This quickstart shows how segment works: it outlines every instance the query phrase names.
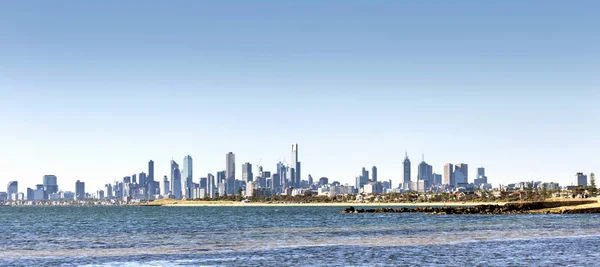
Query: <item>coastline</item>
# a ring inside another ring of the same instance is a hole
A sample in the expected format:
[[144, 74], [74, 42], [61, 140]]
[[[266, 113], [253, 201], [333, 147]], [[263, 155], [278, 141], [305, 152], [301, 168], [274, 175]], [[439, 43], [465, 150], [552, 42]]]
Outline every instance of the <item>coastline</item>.
[[315, 203], [276, 203], [254, 202], [247, 203], [228, 201], [156, 201], [157, 203], [140, 204], [140, 206], [152, 206], [175, 207], [216, 207], [220, 206], [227, 207], [303, 207], [315, 207], [319, 206], [336, 207], [345, 207], [349, 206], [366, 207], [423, 207], [434, 206], [441, 207], [448, 206], [457, 207], [474, 206], [483, 204], [500, 205], [507, 204], [504, 202], [437, 202], [415, 203], [361, 203], [345, 202], [323, 203], [313, 202]]

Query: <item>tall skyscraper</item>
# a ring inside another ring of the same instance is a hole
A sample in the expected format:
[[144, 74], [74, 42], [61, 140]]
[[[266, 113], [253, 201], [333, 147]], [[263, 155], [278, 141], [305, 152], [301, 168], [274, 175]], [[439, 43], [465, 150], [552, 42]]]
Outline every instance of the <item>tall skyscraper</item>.
[[85, 184], [84, 182], [80, 182], [80, 180], [77, 180], [76, 182], [75, 189], [76, 187], [75, 194], [75, 200], [79, 200], [80, 201], [85, 199]]
[[209, 173], [207, 176], [207, 194], [209, 198], [214, 198], [215, 196], [215, 177], [213, 174]]
[[58, 192], [57, 177], [54, 175], [44, 175], [43, 177], [43, 181], [44, 191], [45, 191], [47, 195]]
[[225, 169], [226, 175], [226, 192], [228, 195], [232, 195], [236, 193], [235, 184], [235, 156], [236, 155], [231, 152], [229, 152], [226, 156], [226, 171]]
[[[468, 164], [463, 163], [455, 164], [455, 176], [457, 177], [456, 182], [457, 186], [459, 184], [468, 184]], [[456, 174], [458, 172], [460, 172], [460, 174], [458, 177]]]
[[163, 193], [162, 191], [163, 196], [167, 196], [169, 195], [171, 190], [170, 187], [170, 183], [167, 176], [165, 175], [163, 179], [163, 183], [162, 185]]
[[179, 169], [179, 165], [173, 160], [171, 160], [171, 183], [170, 181], [171, 189], [171, 193], [175, 198], [176, 199], [181, 199], [182, 197], [182, 190], [181, 185], [182, 187], [181, 178], [181, 174]]
[[250, 163], [247, 162], [242, 165], [242, 180], [248, 183], [253, 181], [253, 177], [252, 166]]
[[8, 199], [13, 200], [17, 200], [16, 197], [18, 194], [18, 182], [16, 181], [12, 181], [8, 183], [7, 187], [7, 191]]
[[154, 164], [153, 160], [150, 160], [148, 163], [148, 174], [147, 178], [148, 182], [153, 181], [154, 181]]
[[[300, 183], [300, 176], [298, 170], [299, 165], [298, 158], [298, 145], [299, 144], [296, 143], [292, 144], [291, 153], [290, 174], [291, 187], [292, 186], [297, 187]], [[294, 175], [292, 177], [292, 173], [293, 171]]]
[[454, 173], [454, 168], [453, 164], [449, 163], [448, 163], [444, 165], [443, 182], [443, 184], [451, 186], [456, 186], [455, 174]]
[[582, 173], [578, 173], [576, 174], [577, 180], [577, 185], [580, 186], [586, 187], [588, 183], [587, 180], [587, 175], [585, 175]]
[[425, 186], [428, 187], [432, 185], [433, 183], [433, 177], [432, 166], [428, 164], [424, 161], [424, 156], [422, 161], [418, 166], [418, 175], [417, 180], [421, 180], [425, 181]]
[[184, 184], [182, 184], [182, 189], [184, 189], [184, 193], [186, 197], [186, 198], [191, 199], [193, 198], [192, 192], [193, 188], [193, 161], [191, 156], [189, 155], [188, 155], [184, 157], [183, 162], [183, 169], [182, 176]]
[[106, 198], [111, 199], [113, 198], [113, 194], [112, 185], [110, 183], [105, 185], [105, 189], [106, 193], [105, 191]]
[[140, 188], [144, 188], [144, 190], [145, 190], [147, 182], [147, 176], [145, 172], [142, 172], [138, 174], [138, 179], [139, 177], [138, 185], [139, 183]]
[[411, 162], [406, 152], [405, 158], [403, 162], [403, 182], [406, 183], [410, 183], [411, 181]]
[[374, 166], [373, 165], [371, 173], [372, 179], [373, 182], [377, 182], [377, 168], [378, 167]]
[[487, 178], [487, 176], [485, 176], [485, 170], [483, 167], [479, 167], [477, 170], [477, 176], [475, 180], [474, 178], [474, 184], [477, 186], [488, 183]]

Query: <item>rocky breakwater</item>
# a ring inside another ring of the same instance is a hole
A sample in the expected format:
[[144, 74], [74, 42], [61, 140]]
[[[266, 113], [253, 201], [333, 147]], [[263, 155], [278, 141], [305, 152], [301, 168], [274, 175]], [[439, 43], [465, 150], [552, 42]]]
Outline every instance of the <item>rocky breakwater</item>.
[[[403, 207], [394, 209], [392, 208], [358, 209], [351, 206], [339, 212], [342, 213], [410, 213], [447, 214], [521, 214], [538, 213], [545, 209], [568, 206], [584, 205], [596, 202], [597, 201], [555, 201], [553, 202], [537, 202], [515, 203], [510, 203], [502, 205], [493, 205], [485, 204], [467, 207], [455, 207], [451, 206], [437, 207], [419, 207], [411, 208]], [[568, 213], [577, 213], [575, 209], [568, 211]], [[593, 211], [587, 208], [586, 213], [592, 212]], [[548, 211], [542, 213], [556, 213]], [[600, 212], [599, 210], [595, 212]]]

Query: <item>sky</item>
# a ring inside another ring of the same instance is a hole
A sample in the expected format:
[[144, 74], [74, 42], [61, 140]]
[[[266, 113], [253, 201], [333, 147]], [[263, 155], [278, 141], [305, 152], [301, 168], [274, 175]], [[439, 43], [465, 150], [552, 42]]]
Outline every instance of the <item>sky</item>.
[[194, 180], [224, 169], [226, 152], [236, 153], [237, 177], [241, 179], [241, 165], [246, 161], [274, 172], [278, 160], [291, 160], [291, 143], [298, 143], [303, 179], [324, 177], [353, 185], [362, 168], [377, 165], [380, 179], [400, 183], [405, 152], [412, 161], [412, 179], [416, 181], [417, 165], [423, 158], [440, 174], [445, 163], [468, 163], [470, 182], [476, 175], [476, 168], [483, 166], [492, 185], [523, 181], [555, 181], [567, 186], [576, 182], [575, 172], [600, 172], [600, 88], [600, 3], [596, 1], [243, 1], [79, 1], [73, 0], [39, 1], [6, 0], [0, 2], [0, 185], [19, 180], [19, 192], [42, 183], [43, 174], [55, 174], [61, 190], [74, 190], [76, 180], [85, 181], [88, 193], [102, 188], [105, 184], [146, 170], [148, 160], [155, 160], [155, 180], [169, 173], [169, 162], [172, 158], [181, 164], [185, 154], [194, 157]]

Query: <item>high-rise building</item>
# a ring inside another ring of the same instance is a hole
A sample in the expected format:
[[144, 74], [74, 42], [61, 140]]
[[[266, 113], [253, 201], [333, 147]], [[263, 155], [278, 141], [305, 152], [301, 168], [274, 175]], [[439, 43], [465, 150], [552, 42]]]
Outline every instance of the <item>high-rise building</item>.
[[12, 181], [8, 183], [7, 187], [7, 191], [8, 199], [13, 200], [18, 200], [16, 199], [15, 199], [18, 193], [18, 182], [16, 181]]
[[211, 199], [215, 197], [215, 177], [213, 174], [209, 173], [207, 176], [207, 191], [208, 198], [212, 198]]
[[193, 198], [192, 194], [193, 186], [193, 161], [191, 156], [189, 155], [188, 155], [184, 157], [183, 162], [183, 167], [182, 176], [184, 184], [182, 184], [182, 188], [186, 197], [186, 198], [191, 199]]
[[226, 192], [228, 195], [232, 195], [236, 193], [235, 184], [235, 154], [231, 152], [229, 152], [226, 156], [226, 171], [225, 169], [226, 175]]
[[309, 174], [308, 176], [308, 180], [309, 186], [312, 185], [313, 185], [314, 181], [312, 176]]
[[432, 166], [426, 163], [423, 157], [423, 161], [418, 165], [418, 173], [417, 180], [424, 180], [425, 182], [425, 187], [430, 187], [433, 183], [433, 177]]
[[[298, 145], [299, 144], [296, 143], [292, 144], [291, 153], [290, 173], [290, 179], [291, 185], [288, 186], [291, 186], [296, 187], [299, 185], [300, 181], [299, 176], [297, 171], [298, 167]], [[291, 174], [294, 173], [293, 177]]]
[[433, 176], [433, 184], [436, 185], [441, 185], [442, 183], [442, 176], [443, 175], [434, 173], [432, 174]]
[[296, 181], [296, 185], [299, 189], [301, 186], [301, 162], [297, 162], [295, 172]]
[[411, 162], [406, 152], [405, 158], [403, 162], [403, 182], [406, 183], [410, 183], [411, 181]]
[[79, 180], [76, 181], [75, 190], [75, 200], [80, 200], [78, 201], [85, 200], [85, 183]]
[[577, 178], [577, 185], [580, 186], [586, 187], [588, 183], [587, 182], [587, 175], [585, 175], [582, 173], [578, 173], [576, 174]]
[[469, 183], [468, 176], [468, 164], [462, 163], [460, 163], [455, 165], [455, 176], [457, 176], [456, 173], [459, 172], [461, 173], [461, 177], [456, 178], [456, 184], [467, 184]]
[[144, 190], [146, 190], [147, 180], [147, 176], [145, 172], [142, 172], [138, 174], [139, 182], [140, 188], [144, 188]]
[[106, 198], [111, 199], [113, 198], [113, 194], [112, 185], [110, 183], [105, 185], [105, 189], [106, 193], [105, 194]]
[[454, 173], [454, 168], [453, 164], [449, 163], [448, 163], [444, 165], [443, 182], [443, 184], [451, 186], [456, 186], [455, 174]]
[[43, 177], [43, 181], [44, 191], [45, 191], [47, 195], [58, 192], [57, 177], [54, 175], [44, 175]]
[[274, 173], [273, 175], [272, 173], [271, 189], [273, 193], [273, 194], [277, 194], [281, 193], [281, 182], [280, 177], [278, 173]]
[[377, 182], [377, 168], [378, 167], [374, 166], [373, 165], [371, 173], [372, 179], [370, 179], [374, 182]]
[[242, 165], [242, 180], [248, 183], [253, 181], [253, 177], [252, 166], [250, 163], [247, 162]]
[[181, 178], [181, 173], [179, 167], [179, 165], [173, 160], [171, 160], [171, 183], [170, 181], [171, 189], [171, 193], [175, 198], [176, 199], [181, 199], [182, 197], [182, 190], [181, 185], [182, 187]]
[[138, 175], [134, 174], [130, 177], [132, 177], [132, 183], [136, 184], [137, 182], [137, 176]]
[[148, 175], [147, 177], [148, 181], [154, 181], [154, 164], [153, 160], [150, 160], [148, 163]]
[[477, 170], [477, 177], [474, 181], [475, 186], [479, 186], [488, 183], [487, 178], [487, 177], [485, 174], [485, 170], [483, 167], [479, 167]]
[[162, 187], [163, 191], [163, 196], [167, 196], [169, 195], [171, 190], [170, 187], [170, 183], [167, 176], [165, 175], [163, 179], [163, 183]]

